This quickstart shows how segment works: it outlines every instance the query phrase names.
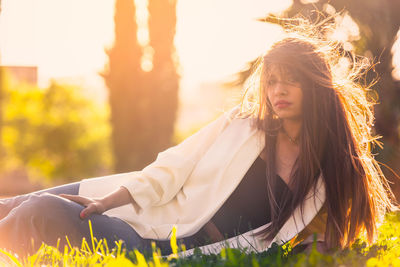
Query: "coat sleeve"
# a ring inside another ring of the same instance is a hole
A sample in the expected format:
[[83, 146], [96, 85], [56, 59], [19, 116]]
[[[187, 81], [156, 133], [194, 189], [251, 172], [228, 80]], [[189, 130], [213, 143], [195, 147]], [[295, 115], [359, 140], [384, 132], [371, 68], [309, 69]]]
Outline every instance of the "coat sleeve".
[[139, 211], [148, 207], [161, 205], [166, 203], [172, 199], [182, 187], [185, 182], [195, 167], [198, 162], [220, 134], [232, 120], [240, 108], [237, 107], [224, 114], [217, 119], [186, 139], [181, 143], [158, 154], [157, 159], [128, 181], [122, 185], [128, 190], [136, 203], [135, 207]]

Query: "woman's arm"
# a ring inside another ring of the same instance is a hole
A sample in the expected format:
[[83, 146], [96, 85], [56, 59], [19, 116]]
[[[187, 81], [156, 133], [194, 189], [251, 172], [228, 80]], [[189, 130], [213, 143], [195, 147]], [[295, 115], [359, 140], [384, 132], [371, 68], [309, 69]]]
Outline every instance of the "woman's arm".
[[120, 188], [103, 197], [99, 199], [94, 199], [76, 195], [60, 194], [61, 197], [68, 199], [86, 207], [81, 211], [80, 216], [83, 220], [93, 213], [101, 214], [108, 210], [121, 206], [128, 204], [132, 204], [135, 205], [135, 202], [131, 196], [128, 190], [124, 187], [120, 187]]
[[146, 167], [137, 175], [133, 178], [120, 185], [126, 187], [135, 201], [135, 207], [137, 211], [153, 206], [159, 206], [164, 204], [171, 200], [176, 195], [192, 172], [198, 162], [213, 144], [227, 126], [231, 124], [232, 120], [239, 111], [238, 106], [213, 121], [191, 136], [187, 138], [181, 143], [158, 154], [157, 159], [152, 163]]
[[[105, 204], [109, 207], [117, 207], [121, 200], [125, 200], [122, 204], [132, 203], [137, 213], [149, 207], [163, 205], [175, 197], [199, 161], [212, 145], [221, 133], [232, 121], [240, 109], [237, 107], [221, 116], [179, 144], [164, 151], [159, 153], [156, 160], [141, 171], [120, 174], [106, 179], [88, 179], [81, 181], [79, 194], [85, 196], [93, 196], [90, 198], [82, 198], [74, 196], [68, 198], [83, 205], [87, 206], [94, 201], [89, 210], [91, 214], [93, 210], [98, 213], [104, 212], [106, 210]], [[112, 191], [109, 188], [116, 178], [116, 184], [125, 188], [119, 189], [103, 198], [104, 192]], [[124, 193], [129, 192], [130, 198], [126, 196], [119, 199], [122, 191]], [[88, 211], [86, 210], [83, 215]]]

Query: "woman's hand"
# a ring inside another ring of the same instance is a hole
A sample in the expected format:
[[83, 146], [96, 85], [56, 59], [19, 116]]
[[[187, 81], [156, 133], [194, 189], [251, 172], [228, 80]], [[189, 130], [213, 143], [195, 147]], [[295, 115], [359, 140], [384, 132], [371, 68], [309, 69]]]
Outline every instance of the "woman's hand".
[[93, 199], [77, 195], [61, 194], [58, 196], [68, 199], [84, 206], [86, 207], [80, 212], [80, 218], [83, 219], [87, 218], [87, 217], [93, 213], [101, 214], [106, 211], [106, 208], [103, 202], [105, 200], [101, 199]]
[[110, 209], [118, 207], [123, 205], [130, 204], [135, 204], [137, 205], [127, 189], [124, 187], [120, 187], [120, 188], [102, 198], [98, 199], [94, 199], [77, 195], [60, 194], [59, 196], [68, 199], [86, 207], [81, 211], [80, 216], [83, 219], [87, 218], [90, 215], [94, 213], [101, 214]]

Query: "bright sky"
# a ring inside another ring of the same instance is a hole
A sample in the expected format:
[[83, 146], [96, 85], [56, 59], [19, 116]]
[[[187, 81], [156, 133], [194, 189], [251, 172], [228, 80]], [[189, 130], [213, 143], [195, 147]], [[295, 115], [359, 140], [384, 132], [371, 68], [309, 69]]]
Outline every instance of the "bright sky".
[[37, 1], [27, 0], [3, 0], [0, 18], [0, 63], [4, 65], [33, 65], [39, 67], [39, 86], [46, 86], [50, 78], [71, 78], [73, 82], [86, 84], [90, 86], [103, 86], [101, 79], [97, 74], [105, 64], [106, 58], [104, 51], [105, 46], [110, 45], [113, 39], [113, 13], [114, 5], [113, 1], [106, 1], [86, 0], [82, 1], [74, 0], [41, 0]]

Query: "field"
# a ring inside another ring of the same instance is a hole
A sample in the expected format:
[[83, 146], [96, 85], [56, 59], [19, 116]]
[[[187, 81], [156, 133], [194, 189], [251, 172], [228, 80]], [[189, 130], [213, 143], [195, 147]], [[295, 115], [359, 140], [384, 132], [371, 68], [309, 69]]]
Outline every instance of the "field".
[[153, 267], [160, 266], [278, 266], [367, 266], [400, 266], [400, 212], [388, 214], [384, 223], [380, 226], [378, 239], [369, 247], [364, 241], [358, 240], [350, 249], [333, 251], [322, 255], [314, 248], [307, 253], [297, 252], [288, 245], [280, 246], [275, 245], [267, 251], [260, 253], [246, 253], [246, 251], [235, 249], [223, 249], [219, 254], [205, 255], [198, 251], [189, 257], [179, 257], [179, 250], [185, 249], [177, 247], [175, 236], [171, 237], [171, 247], [174, 253], [167, 257], [162, 257], [158, 249], [153, 246], [153, 252], [146, 256], [137, 251], [126, 251], [121, 248], [121, 242], [115, 249], [109, 250], [106, 240], [94, 240], [90, 244], [84, 240], [80, 248], [67, 247], [60, 249], [43, 244], [36, 254], [27, 257], [21, 258], [9, 251], [0, 250], [0, 266], [144, 266]]

